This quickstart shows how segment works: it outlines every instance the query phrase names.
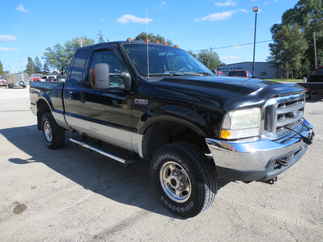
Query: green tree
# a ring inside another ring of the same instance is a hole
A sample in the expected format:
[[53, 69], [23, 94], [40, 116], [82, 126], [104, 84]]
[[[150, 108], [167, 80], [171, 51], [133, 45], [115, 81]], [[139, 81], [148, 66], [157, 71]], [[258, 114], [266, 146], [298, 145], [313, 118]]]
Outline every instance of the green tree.
[[283, 74], [284, 77], [289, 78], [300, 77], [302, 76], [303, 66], [305, 60], [304, 55], [308, 47], [305, 37], [304, 33], [300, 27], [296, 24], [292, 25], [276, 25], [272, 28], [274, 43], [270, 45], [272, 60], [279, 68]]
[[164, 44], [171, 45], [169, 46], [173, 45], [172, 41], [168, 40], [164, 37], [158, 34], [148, 33], [148, 34], [145, 32], [143, 32], [141, 33], [135, 37], [135, 40], [141, 40], [146, 41], [148, 39], [150, 42]]
[[[314, 66], [315, 59], [314, 58], [314, 48], [313, 33], [316, 33], [318, 60], [319, 64], [323, 64], [323, 7], [322, 0], [299, 0], [295, 6], [284, 13], [282, 17], [282, 23], [272, 26], [272, 33], [274, 42], [278, 41], [277, 37], [278, 37], [277, 31], [281, 31], [282, 26], [291, 26], [293, 27], [297, 25], [301, 30], [307, 43], [307, 47], [305, 51], [304, 56], [302, 60], [302, 65], [298, 71], [298, 72], [302, 72], [303, 75], [307, 74]], [[272, 54], [279, 53], [280, 49], [279, 45], [271, 48]], [[276, 57], [271, 55], [271, 60], [275, 63], [279, 65], [279, 63], [276, 63]]]
[[64, 72], [70, 63], [71, 60], [76, 50], [81, 47], [94, 44], [95, 42], [94, 40], [86, 37], [78, 37], [80, 38], [75, 38], [71, 40], [64, 43], [64, 45], [58, 44], [57, 44], [52, 47], [50, 47], [45, 50], [44, 57], [45, 62], [51, 67], [60, 71], [60, 72]]
[[207, 50], [202, 50], [197, 54], [197, 58], [205, 65], [211, 70], [213, 71], [218, 68], [221, 64], [220, 58], [219, 57], [217, 53], [211, 49]]
[[3, 75], [4, 74], [4, 70], [2, 62], [0, 60], [0, 75]]
[[33, 70], [37, 73], [43, 72], [42, 71], [42, 64], [38, 56], [36, 56], [35, 60], [34, 58], [34, 63], [35, 67], [34, 65], [35, 70]]
[[42, 72], [45, 73], [49, 73], [50, 71], [48, 64], [45, 62], [43, 66], [43, 68]]
[[27, 58], [27, 63], [25, 72], [30, 75], [34, 73], [35, 73], [35, 65], [33, 59], [30, 57]]

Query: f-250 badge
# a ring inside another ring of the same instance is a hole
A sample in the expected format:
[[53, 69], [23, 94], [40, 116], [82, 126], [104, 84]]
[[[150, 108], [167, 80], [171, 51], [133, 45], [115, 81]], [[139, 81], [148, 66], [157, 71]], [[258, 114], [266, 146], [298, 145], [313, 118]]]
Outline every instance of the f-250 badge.
[[148, 100], [146, 99], [134, 99], [135, 106], [136, 105], [148, 105]]

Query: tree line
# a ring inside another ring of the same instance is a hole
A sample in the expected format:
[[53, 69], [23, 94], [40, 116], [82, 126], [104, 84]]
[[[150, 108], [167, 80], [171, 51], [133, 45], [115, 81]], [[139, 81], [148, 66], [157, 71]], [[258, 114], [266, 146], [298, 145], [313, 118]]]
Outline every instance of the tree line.
[[27, 58], [27, 63], [25, 71], [28, 75], [30, 75], [34, 73], [49, 73], [50, 71], [49, 67], [47, 62], [46, 61], [43, 65], [42, 62], [41, 63], [40, 58], [37, 56], [33, 59], [30, 57]]
[[300, 78], [309, 74], [315, 67], [315, 52], [314, 43], [316, 40], [317, 60], [317, 65], [323, 65], [323, 7], [322, 0], [299, 0], [293, 8], [284, 12], [281, 24], [276, 24], [272, 26], [271, 30], [273, 42], [270, 46], [271, 55], [269, 61], [273, 62], [278, 68], [282, 77], [289, 78]]
[[0, 75], [3, 75], [5, 73], [3, 65], [1, 61], [0, 62]]
[[[107, 42], [109, 40], [100, 32], [99, 32], [96, 40], [84, 36], [82, 37], [78, 37], [68, 41], [63, 44], [57, 44], [51, 47], [46, 48], [42, 58], [44, 61], [43, 65], [38, 57], [34, 58], [28, 57], [25, 72], [29, 74], [36, 73], [48, 73], [50, 69], [59, 71], [60, 72], [65, 72], [75, 52], [78, 48], [97, 43]], [[193, 56], [197, 58], [212, 70], [217, 69], [221, 62], [217, 53], [211, 50], [203, 50], [196, 54], [190, 52]], [[145, 41], [162, 44], [170, 46], [179, 47], [176, 45], [174, 45], [172, 41], [158, 34], [146, 33], [144, 32], [139, 34], [134, 38], [128, 38], [128, 40]]]
[[9, 71], [4, 69], [4, 66], [2, 62], [1, 61], [0, 59], [0, 80], [1, 78], [8, 79]]

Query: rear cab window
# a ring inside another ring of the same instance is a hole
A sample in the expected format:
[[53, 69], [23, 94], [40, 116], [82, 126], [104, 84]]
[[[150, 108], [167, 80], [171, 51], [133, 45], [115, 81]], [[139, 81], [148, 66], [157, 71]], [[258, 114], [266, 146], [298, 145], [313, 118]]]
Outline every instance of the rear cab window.
[[75, 85], [80, 85], [80, 83], [84, 80], [85, 76], [85, 72], [89, 56], [90, 50], [86, 49], [79, 49], [76, 53], [72, 61], [69, 72], [69, 80], [70, 84]]

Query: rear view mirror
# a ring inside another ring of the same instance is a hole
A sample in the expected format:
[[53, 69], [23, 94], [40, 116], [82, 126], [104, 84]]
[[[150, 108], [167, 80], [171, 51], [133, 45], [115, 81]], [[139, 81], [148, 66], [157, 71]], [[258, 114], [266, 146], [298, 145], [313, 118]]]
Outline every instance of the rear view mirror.
[[95, 88], [102, 89], [106, 89], [110, 87], [109, 69], [109, 65], [105, 63], [99, 63], [94, 66], [95, 79]]

